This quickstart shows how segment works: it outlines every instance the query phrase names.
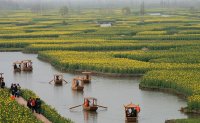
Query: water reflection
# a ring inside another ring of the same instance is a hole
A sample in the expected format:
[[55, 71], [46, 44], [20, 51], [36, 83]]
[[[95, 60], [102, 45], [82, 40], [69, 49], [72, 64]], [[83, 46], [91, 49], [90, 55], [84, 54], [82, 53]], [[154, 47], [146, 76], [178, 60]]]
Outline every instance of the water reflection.
[[95, 112], [83, 111], [84, 117], [84, 123], [97, 123], [98, 119], [97, 120], [98, 116], [97, 118], [98, 114], [95, 110]]
[[83, 99], [83, 97], [84, 91], [81, 91], [71, 90], [72, 96], [74, 97]]

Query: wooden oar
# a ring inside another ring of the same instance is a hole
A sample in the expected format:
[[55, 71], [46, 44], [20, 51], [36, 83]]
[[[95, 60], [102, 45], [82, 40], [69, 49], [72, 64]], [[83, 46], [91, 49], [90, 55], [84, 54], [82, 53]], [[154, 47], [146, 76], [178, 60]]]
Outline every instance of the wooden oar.
[[51, 84], [51, 82], [55, 81], [54, 80], [50, 80], [52, 81], [49, 81], [49, 84]]
[[99, 105], [97, 105], [98, 107], [107, 108], [107, 107]]
[[64, 82], [69, 83], [67, 81], [63, 79]]
[[76, 108], [81, 106], [83, 105], [76, 105], [78, 106], [74, 106], [70, 108], [68, 109], [71, 109]]

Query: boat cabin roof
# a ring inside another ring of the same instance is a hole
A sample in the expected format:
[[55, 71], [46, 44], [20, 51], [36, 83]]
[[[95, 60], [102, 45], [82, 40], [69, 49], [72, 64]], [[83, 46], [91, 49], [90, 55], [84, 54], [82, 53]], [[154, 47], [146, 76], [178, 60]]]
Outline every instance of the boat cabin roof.
[[96, 100], [97, 102], [97, 99], [93, 97], [85, 97], [84, 99], [92, 100]]
[[91, 74], [91, 72], [82, 72], [82, 74]]
[[132, 103], [131, 103], [127, 105], [124, 105], [125, 108], [134, 108], [138, 106], [139, 105], [136, 105]]
[[31, 60], [22, 60], [23, 63], [32, 63]]
[[80, 77], [77, 77], [72, 79], [77, 80], [83, 81], [82, 80], [84, 79]]
[[61, 74], [54, 74], [54, 76], [64, 76]]
[[23, 62], [17, 61], [12, 64], [21, 64]]

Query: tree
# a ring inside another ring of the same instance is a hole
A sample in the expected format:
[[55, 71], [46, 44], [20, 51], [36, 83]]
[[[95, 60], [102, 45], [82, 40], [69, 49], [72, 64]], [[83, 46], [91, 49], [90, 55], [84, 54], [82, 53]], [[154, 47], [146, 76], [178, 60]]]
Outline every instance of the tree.
[[67, 15], [69, 11], [68, 7], [66, 6], [64, 6], [60, 8], [60, 13], [62, 17], [63, 15], [63, 17]]
[[145, 11], [144, 0], [141, 5], [140, 12], [141, 15], [144, 15], [145, 13]]
[[125, 15], [127, 15], [131, 14], [131, 9], [128, 7], [126, 7], [122, 9], [122, 13]]
[[194, 14], [196, 11], [195, 7], [191, 6], [189, 10], [190, 12]]
[[42, 12], [41, 5], [39, 4], [35, 4], [31, 6], [31, 12], [33, 13], [37, 13], [38, 14]]

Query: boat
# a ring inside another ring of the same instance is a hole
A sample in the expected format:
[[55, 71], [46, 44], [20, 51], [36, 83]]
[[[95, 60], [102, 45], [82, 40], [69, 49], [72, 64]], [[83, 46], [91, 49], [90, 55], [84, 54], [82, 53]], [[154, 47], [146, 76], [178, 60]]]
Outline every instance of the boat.
[[90, 111], [96, 111], [98, 109], [97, 100], [96, 98], [90, 97], [85, 97], [84, 100], [84, 104], [82, 105], [83, 109], [83, 110]]
[[83, 91], [84, 88], [82, 79], [80, 78], [74, 78], [72, 82], [72, 90]]
[[132, 122], [136, 123], [138, 119], [138, 113], [140, 112], [140, 108], [139, 105], [136, 105], [132, 103], [131, 103], [127, 105], [124, 105], [125, 109], [125, 117], [126, 117], [125, 121], [128, 122]]
[[33, 69], [31, 60], [24, 60], [22, 61], [21, 62], [21, 70], [24, 71], [32, 71]]
[[59, 74], [55, 74], [54, 77], [54, 83], [57, 85], [62, 85], [63, 81], [63, 75]]
[[99, 105], [97, 105], [97, 99], [93, 97], [85, 97], [84, 99], [84, 103], [76, 106], [74, 106], [68, 109], [71, 109], [69, 110], [82, 106], [83, 110], [86, 111], [96, 112], [96, 111], [99, 107], [102, 108], [107, 109], [107, 107]]
[[53, 82], [54, 82], [55, 85], [62, 85], [64, 83], [62, 82], [69, 83], [67, 81], [63, 79], [63, 75], [61, 74], [55, 74], [53, 80], [49, 81], [50, 85], [52, 81]]
[[14, 72], [28, 71], [32, 71], [33, 69], [31, 60], [23, 60], [21, 61], [17, 61], [13, 63], [14, 68]]
[[84, 80], [81, 80], [85, 83], [90, 83], [91, 81], [91, 75], [90, 77], [91, 72], [83, 72], [81, 73], [85, 75], [85, 76], [81, 78]]

